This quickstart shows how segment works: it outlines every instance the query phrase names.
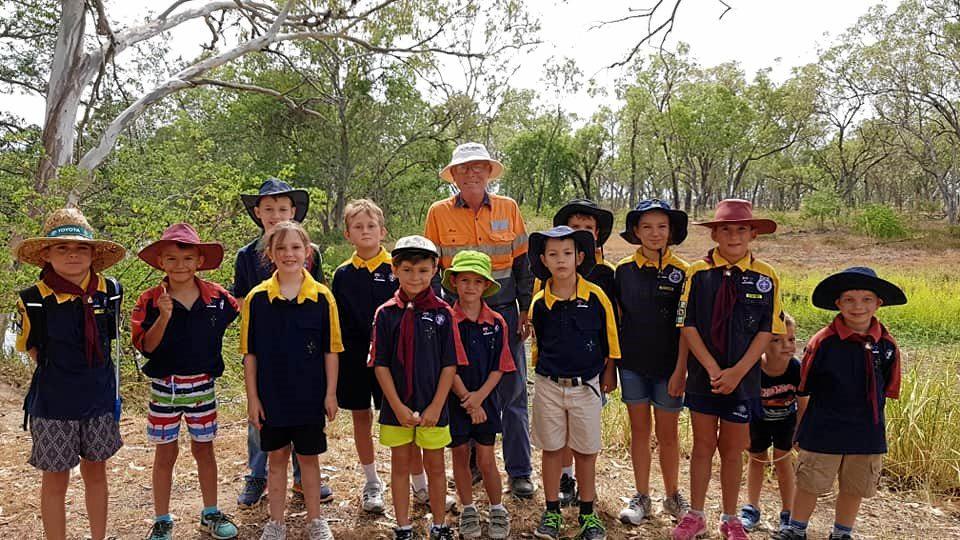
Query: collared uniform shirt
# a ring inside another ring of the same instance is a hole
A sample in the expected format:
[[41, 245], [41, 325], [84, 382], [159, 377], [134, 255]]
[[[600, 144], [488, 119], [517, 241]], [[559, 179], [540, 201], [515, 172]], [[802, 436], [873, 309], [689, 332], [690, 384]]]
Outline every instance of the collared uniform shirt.
[[676, 367], [679, 347], [680, 330], [676, 325], [676, 315], [689, 265], [667, 248], [661, 261], [647, 259], [638, 248], [634, 254], [619, 261], [615, 275], [615, 301], [620, 313], [621, 330], [619, 334], [622, 357], [619, 366], [647, 376], [662, 378], [671, 376]]
[[[245, 298], [252, 289], [263, 281], [271, 278], [275, 270], [274, 265], [263, 258], [260, 248], [260, 243], [262, 235], [241, 248], [237, 253], [235, 264], [234, 282], [231, 292], [235, 298]], [[311, 244], [312, 256], [305, 263], [305, 267], [309, 272], [313, 279], [322, 284], [325, 283], [322, 266], [322, 258], [318, 246]]]
[[398, 287], [398, 281], [392, 272], [391, 257], [383, 247], [375, 257], [365, 261], [355, 254], [335, 270], [331, 282], [331, 289], [336, 300], [340, 317], [340, 326], [345, 348], [350, 352], [359, 347], [365, 357], [369, 350], [374, 315], [377, 308], [392, 297]]
[[[716, 249], [712, 249], [707, 258], [695, 262], [690, 266], [677, 314], [677, 325], [681, 327], [694, 327], [722, 370], [731, 367], [741, 359], [752, 341], [759, 332], [785, 333], [779, 278], [771, 266], [755, 258], [749, 253], [737, 262], [729, 262], [723, 259]], [[716, 295], [724, 275], [728, 270], [736, 280], [736, 301], [727, 329], [726, 354], [720, 355], [712, 342], [711, 326]], [[689, 361], [686, 393], [702, 395], [712, 395], [709, 375], [699, 361]], [[760, 362], [758, 361], [744, 377], [732, 395], [742, 401], [758, 399], [760, 395]]]
[[565, 299], [555, 296], [551, 289], [552, 279], [548, 280], [543, 290], [535, 296], [529, 312], [535, 335], [532, 353], [537, 373], [544, 376], [593, 378], [602, 372], [607, 358], [615, 360], [621, 357], [615, 316], [612, 305], [600, 287], [578, 276], [576, 291], [572, 298]]
[[303, 280], [297, 298], [287, 299], [283, 296], [276, 274], [253, 289], [244, 301], [241, 312], [240, 353], [255, 355], [257, 368], [257, 392], [263, 407], [267, 425], [278, 427], [324, 424], [327, 381], [324, 357], [326, 353], [339, 353], [343, 351], [336, 303], [329, 289], [312, 278], [307, 271], [303, 269]]
[[[602, 251], [597, 249], [596, 256], [596, 260], [599, 261], [591, 270], [585, 278], [589, 281], [599, 286], [607, 296], [609, 300], [613, 303], [616, 296], [615, 279], [616, 266], [603, 258]], [[539, 278], [535, 278], [533, 289], [534, 294], [543, 290], [544, 284]], [[619, 313], [614, 312], [617, 316], [619, 322]]]
[[153, 378], [162, 378], [174, 375], [194, 375], [205, 374], [219, 378], [224, 370], [222, 351], [223, 336], [227, 328], [239, 315], [239, 308], [235, 299], [219, 285], [199, 278], [194, 279], [201, 293], [192, 306], [185, 306], [174, 299], [173, 312], [158, 346], [151, 352], [144, 351], [143, 344], [146, 333], [156, 322], [161, 312], [155, 303], [163, 293], [163, 287], [157, 286], [146, 290], [139, 297], [131, 315], [132, 343], [148, 360], [142, 369], [144, 374]]

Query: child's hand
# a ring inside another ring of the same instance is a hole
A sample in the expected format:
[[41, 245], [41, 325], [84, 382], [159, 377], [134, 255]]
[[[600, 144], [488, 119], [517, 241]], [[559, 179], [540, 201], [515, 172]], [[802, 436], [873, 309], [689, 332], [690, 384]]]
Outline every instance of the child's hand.
[[601, 392], [605, 393], [609, 393], [617, 388], [617, 377], [615, 369], [606, 369], [602, 375], [601, 386]]
[[677, 398], [681, 397], [684, 394], [686, 373], [680, 370], [675, 370], [668, 381], [668, 395]]
[[734, 368], [729, 368], [721, 371], [719, 376], [711, 380], [711, 384], [713, 393], [727, 395], [731, 394], [739, 384], [743, 376], [739, 371]]
[[405, 427], [414, 427], [420, 424], [420, 420], [419, 415], [415, 416], [413, 411], [407, 407], [404, 406], [395, 412], [398, 420], [401, 425]]
[[263, 421], [265, 421], [265, 415], [260, 401], [256, 398], [252, 399], [248, 399], [248, 422], [259, 430], [262, 428]]
[[528, 339], [532, 334], [532, 325], [529, 320], [529, 316], [528, 312], [521, 312], [519, 317], [518, 332], [522, 340]]
[[439, 419], [441, 408], [437, 406], [431, 405], [424, 410], [421, 416], [419, 425], [422, 427], [435, 427]]
[[157, 298], [156, 303], [161, 318], [168, 320], [171, 318], [173, 310], [173, 302], [172, 298], [168, 293], [166, 287], [162, 285], [162, 294]]
[[324, 402], [325, 410], [328, 421], [333, 421], [337, 415], [338, 409], [338, 403], [335, 395], [327, 395]]
[[482, 405], [483, 399], [477, 392], [471, 392], [466, 394], [461, 401], [461, 405], [469, 412], [473, 413], [472, 412], [477, 409], [482, 409]]
[[481, 407], [470, 411], [471, 420], [473, 424], [481, 424], [487, 421], [487, 416], [485, 410]]

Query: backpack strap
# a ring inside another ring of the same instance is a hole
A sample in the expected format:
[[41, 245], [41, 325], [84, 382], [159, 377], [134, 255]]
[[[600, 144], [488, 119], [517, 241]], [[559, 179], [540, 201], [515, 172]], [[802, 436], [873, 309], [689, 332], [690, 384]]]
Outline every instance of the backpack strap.
[[36, 365], [31, 380], [29, 388], [23, 403], [23, 417], [22, 430], [27, 431], [29, 419], [29, 408], [37, 397], [40, 371], [46, 362], [45, 346], [46, 342], [46, 319], [44, 299], [36, 285], [24, 290], [19, 293], [20, 299], [23, 304], [30, 322], [30, 331], [41, 338], [34, 345], [37, 351]]

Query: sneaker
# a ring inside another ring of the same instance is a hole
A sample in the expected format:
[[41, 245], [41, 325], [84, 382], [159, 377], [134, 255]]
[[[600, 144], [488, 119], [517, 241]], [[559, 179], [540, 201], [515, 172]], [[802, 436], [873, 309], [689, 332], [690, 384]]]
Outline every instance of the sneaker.
[[779, 517], [779, 530], [781, 531], [789, 528], [790, 524], [791, 512], [787, 511], [781, 511]]
[[563, 519], [561, 514], [548, 511], [543, 512], [540, 523], [533, 533], [535, 537], [545, 540], [559, 540], [560, 536], [560, 532], [563, 527]]
[[[414, 503], [425, 506], [429, 506], [429, 495], [428, 490], [426, 488], [418, 490], [413, 490], [412, 498]], [[456, 509], [457, 499], [451, 495], [447, 494], [445, 498], [445, 508], [446, 512], [454, 513]]]
[[394, 535], [395, 540], [415, 540], [418, 538], [413, 529], [411, 528], [403, 529], [399, 528], [394, 528]]
[[326, 520], [318, 518], [314, 518], [307, 526], [308, 538], [310, 540], [334, 540], [334, 537]]
[[749, 540], [749, 538], [740, 519], [736, 517], [733, 517], [728, 520], [721, 523], [720, 530], [721, 537], [728, 540]]
[[248, 507], [259, 503], [266, 491], [267, 484], [266, 479], [247, 476], [245, 480], [244, 490], [238, 496], [237, 503], [239, 506]]
[[751, 532], [757, 528], [760, 523], [761, 517], [761, 510], [752, 504], [747, 504], [741, 508], [740, 517], [743, 527], [746, 531]]
[[630, 500], [627, 507], [620, 511], [619, 518], [622, 523], [629, 525], [640, 525], [644, 519], [652, 515], [652, 505], [650, 496], [637, 493]]
[[482, 534], [482, 528], [479, 514], [476, 507], [465, 506], [459, 518], [459, 532], [462, 538], [469, 539], [479, 538]]
[[490, 509], [489, 514], [488, 537], [495, 540], [500, 540], [508, 538], [510, 534], [510, 522], [509, 515], [506, 509], [495, 508], [497, 509]]
[[807, 537], [805, 532], [800, 532], [793, 529], [788, 526], [788, 527], [779, 531], [771, 536], [771, 540], [806, 540]]
[[430, 527], [430, 532], [429, 536], [430, 540], [455, 540], [454, 534], [451, 529], [447, 525], [443, 525], [439, 526], [434, 525]]
[[559, 499], [561, 507], [570, 506], [577, 503], [578, 494], [577, 491], [575, 478], [566, 474], [562, 474], [560, 481], [560, 486]]
[[205, 515], [201, 515], [200, 524], [200, 528], [215, 539], [220, 540], [232, 539], [238, 537], [238, 528], [228, 515], [218, 511]]
[[847, 533], [838, 533], [833, 532], [828, 536], [829, 540], [852, 540], [852, 535]]
[[663, 507], [663, 511], [671, 515], [673, 518], [678, 520], [690, 510], [689, 504], [679, 491], [671, 496], [664, 498], [662, 505]]
[[260, 540], [286, 540], [286, 526], [282, 523], [272, 521], [268, 521], [264, 527]]
[[704, 517], [689, 510], [682, 518], [676, 527], [672, 531], [672, 536], [673, 540], [692, 540], [702, 535], [707, 532], [706, 522]]
[[334, 493], [331, 487], [325, 482], [321, 483], [320, 490], [320, 503], [328, 503], [334, 501]]
[[606, 530], [600, 517], [595, 512], [587, 515], [580, 515], [578, 518], [580, 529], [575, 539], [578, 540], [606, 540]]
[[532, 498], [536, 490], [535, 486], [532, 482], [529, 476], [523, 476], [521, 477], [511, 477], [509, 480], [509, 487], [512, 494], [516, 497], [524, 499], [528, 499]]
[[173, 538], [172, 531], [174, 526], [172, 521], [155, 521], [147, 538], [147, 540], [172, 540]]
[[379, 482], [367, 482], [364, 486], [362, 493], [362, 508], [365, 512], [377, 514], [383, 514], [385, 510], [383, 487]]

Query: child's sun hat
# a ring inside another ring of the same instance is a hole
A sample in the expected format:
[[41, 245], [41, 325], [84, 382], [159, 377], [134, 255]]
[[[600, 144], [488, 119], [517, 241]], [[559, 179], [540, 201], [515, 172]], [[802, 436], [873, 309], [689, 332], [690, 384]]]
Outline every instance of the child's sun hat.
[[452, 260], [451, 267], [444, 270], [442, 280], [442, 286], [450, 292], [456, 292], [452, 284], [452, 280], [457, 274], [465, 272], [472, 272], [486, 279], [489, 283], [488, 287], [484, 290], [482, 297], [488, 297], [497, 293], [501, 288], [499, 284], [492, 276], [492, 264], [489, 256], [483, 253], [472, 250], [465, 250], [456, 254]]
[[43, 268], [46, 263], [43, 258], [43, 250], [54, 245], [69, 242], [81, 243], [90, 245], [93, 251], [91, 268], [95, 272], [99, 272], [116, 264], [124, 258], [126, 251], [124, 247], [112, 241], [94, 238], [94, 231], [80, 209], [73, 207], [55, 210], [47, 217], [43, 226], [43, 236], [25, 239], [15, 248], [15, 256], [20, 261]]

